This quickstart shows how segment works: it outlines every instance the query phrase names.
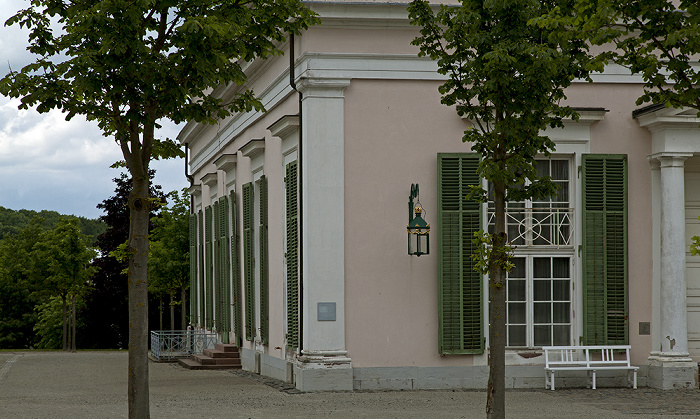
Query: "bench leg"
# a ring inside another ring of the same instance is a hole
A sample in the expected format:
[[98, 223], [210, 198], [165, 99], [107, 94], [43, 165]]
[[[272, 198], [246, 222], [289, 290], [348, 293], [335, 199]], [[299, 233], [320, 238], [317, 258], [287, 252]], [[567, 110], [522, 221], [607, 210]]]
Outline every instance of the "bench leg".
[[637, 370], [634, 370], [633, 373], [633, 388], [636, 389], [637, 389]]
[[555, 372], [553, 371], [551, 371], [550, 376], [550, 388], [551, 390], [555, 390]]
[[592, 389], [596, 389], [596, 371], [594, 370], [592, 370]]

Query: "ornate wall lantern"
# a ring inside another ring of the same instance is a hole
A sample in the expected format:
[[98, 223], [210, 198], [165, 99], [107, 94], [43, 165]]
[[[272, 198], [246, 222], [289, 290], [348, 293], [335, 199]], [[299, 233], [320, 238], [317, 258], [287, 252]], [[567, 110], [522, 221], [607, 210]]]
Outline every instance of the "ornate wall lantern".
[[[419, 184], [412, 184], [409, 199], [409, 223], [407, 224], [408, 240], [408, 254], [417, 256], [429, 254], [429, 238], [430, 226], [423, 217], [425, 212], [420, 202], [419, 195]], [[418, 199], [414, 206], [414, 198]]]

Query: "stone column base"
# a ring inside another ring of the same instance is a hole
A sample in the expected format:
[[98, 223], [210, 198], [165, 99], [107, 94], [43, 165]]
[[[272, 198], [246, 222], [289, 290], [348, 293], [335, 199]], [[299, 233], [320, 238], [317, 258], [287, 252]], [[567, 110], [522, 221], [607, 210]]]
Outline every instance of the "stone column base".
[[294, 368], [294, 380], [296, 388], [304, 392], [323, 391], [353, 391], [353, 373], [351, 359], [346, 356], [347, 351], [302, 351], [302, 355], [298, 358], [298, 362]]
[[676, 354], [652, 353], [648, 360], [648, 386], [652, 388], [664, 389], [698, 388], [698, 364], [688, 357], [688, 354]]

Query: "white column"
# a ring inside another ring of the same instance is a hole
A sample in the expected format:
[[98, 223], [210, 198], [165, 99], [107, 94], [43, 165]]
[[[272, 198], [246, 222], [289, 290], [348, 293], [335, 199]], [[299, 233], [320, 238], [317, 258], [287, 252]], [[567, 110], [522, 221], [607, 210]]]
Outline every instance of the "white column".
[[671, 356], [688, 357], [687, 320], [686, 311], [685, 250], [685, 209], [684, 186], [684, 162], [688, 155], [676, 154], [657, 156], [660, 163], [661, 208], [660, 241], [661, 252], [660, 256], [661, 314], [660, 322], [661, 356]]
[[296, 83], [303, 95], [301, 140], [302, 200], [303, 221], [302, 226], [303, 253], [302, 258], [303, 295], [302, 348], [301, 358], [303, 369], [297, 377], [297, 387], [305, 390], [326, 389], [352, 389], [352, 373], [345, 346], [344, 275], [344, 90], [349, 84], [349, 80], [303, 78]]

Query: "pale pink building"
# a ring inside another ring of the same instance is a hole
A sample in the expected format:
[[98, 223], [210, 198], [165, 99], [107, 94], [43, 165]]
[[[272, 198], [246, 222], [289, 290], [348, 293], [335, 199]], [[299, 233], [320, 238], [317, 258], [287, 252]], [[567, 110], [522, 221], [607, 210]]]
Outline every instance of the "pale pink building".
[[[250, 63], [245, 69], [252, 87], [268, 111], [237, 114], [214, 125], [187, 124], [178, 138], [189, 147], [189, 167], [193, 182], [191, 315], [194, 327], [217, 331], [224, 342], [238, 343], [245, 369], [295, 383], [300, 390], [484, 388], [488, 377], [487, 281], [471, 269], [470, 248], [473, 231], [488, 227], [488, 207], [461, 200], [473, 174], [474, 154], [460, 139], [471, 123], [441, 103], [437, 88], [443, 80], [431, 60], [417, 57], [417, 48], [410, 45], [418, 30], [409, 24], [405, 3], [309, 2], [324, 22], [283, 46], [284, 55]], [[508, 387], [544, 387], [542, 345], [630, 344], [633, 364], [641, 367], [639, 384], [664, 388], [697, 386], [697, 363], [700, 359], [700, 258], [688, 255], [690, 237], [700, 233], [700, 121], [694, 111], [634, 106], [641, 91], [641, 78], [609, 65], [602, 74], [592, 75], [594, 83], [577, 82], [567, 91], [568, 103], [580, 110], [581, 119], [547, 133], [557, 146], [551, 157], [537, 160], [539, 169], [560, 183], [560, 194], [547, 201], [511, 204], [509, 235], [518, 247], [508, 285]], [[407, 205], [412, 182], [420, 184], [420, 200], [430, 226], [430, 254], [419, 257], [407, 255]], [[230, 85], [212, 92], [224, 98], [240, 89]], [[624, 384], [624, 374], [611, 373], [608, 384]], [[566, 386], [583, 383], [573, 374]]]

